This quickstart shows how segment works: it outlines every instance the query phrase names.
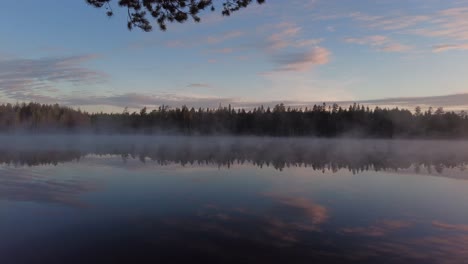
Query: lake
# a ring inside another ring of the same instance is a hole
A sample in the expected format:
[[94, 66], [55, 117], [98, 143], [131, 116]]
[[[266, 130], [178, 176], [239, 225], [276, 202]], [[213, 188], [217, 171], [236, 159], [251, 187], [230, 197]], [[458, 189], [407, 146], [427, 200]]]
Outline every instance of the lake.
[[40, 263], [185, 263], [190, 262], [213, 263], [468, 263], [468, 141], [385, 140], [225, 137], [141, 136], [68, 136], [62, 135], [14, 136], [0, 135], [0, 262], [5, 264]]

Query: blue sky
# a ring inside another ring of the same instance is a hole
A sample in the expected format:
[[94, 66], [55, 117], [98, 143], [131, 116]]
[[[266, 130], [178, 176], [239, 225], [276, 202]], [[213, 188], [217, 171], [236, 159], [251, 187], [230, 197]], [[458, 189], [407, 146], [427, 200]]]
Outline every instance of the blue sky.
[[[104, 11], [90, 7], [82, 0], [18, 0], [3, 2], [0, 14], [0, 97], [2, 102], [33, 101], [44, 103], [60, 103], [95, 111], [120, 111], [124, 107], [136, 108], [142, 106], [155, 107], [160, 104], [216, 107], [219, 103], [246, 106], [284, 102], [295, 105], [305, 105], [316, 102], [342, 102], [365, 101], [378, 104], [412, 107], [416, 104], [462, 108], [468, 103], [468, 0], [290, 0], [267, 0], [265, 5], [254, 5], [223, 19], [219, 11], [203, 13], [201, 23], [170, 24], [166, 33], [156, 29], [150, 33], [126, 30], [126, 14], [113, 3], [115, 17], [107, 18]], [[418, 101], [411, 97], [424, 97]]]

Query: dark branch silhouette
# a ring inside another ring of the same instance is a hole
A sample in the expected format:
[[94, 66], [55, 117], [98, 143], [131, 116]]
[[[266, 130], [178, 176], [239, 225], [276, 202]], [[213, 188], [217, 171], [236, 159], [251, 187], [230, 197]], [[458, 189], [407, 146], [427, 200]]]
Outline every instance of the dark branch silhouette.
[[[186, 21], [190, 18], [196, 22], [200, 22], [200, 13], [204, 10], [208, 9], [215, 12], [216, 7], [212, 0], [118, 0], [119, 7], [126, 9], [127, 17], [127, 26], [129, 30], [135, 27], [139, 28], [146, 32], [151, 31], [153, 27], [150, 20], [154, 19], [161, 30], [166, 31], [168, 22], [177, 22], [182, 23]], [[223, 0], [222, 7], [222, 15], [227, 16], [234, 12], [246, 7], [251, 4], [255, 0]], [[106, 8], [106, 13], [109, 17], [115, 15], [112, 6], [112, 0], [86, 0], [87, 3], [98, 8]], [[262, 4], [266, 0], [256, 0], [257, 3]]]

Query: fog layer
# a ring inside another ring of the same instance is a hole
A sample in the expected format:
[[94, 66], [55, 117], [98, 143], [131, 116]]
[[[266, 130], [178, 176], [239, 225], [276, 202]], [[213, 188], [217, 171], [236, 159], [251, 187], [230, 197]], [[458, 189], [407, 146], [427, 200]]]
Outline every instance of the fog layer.
[[310, 166], [316, 169], [338, 170], [344, 168], [355, 171], [365, 170], [398, 169], [414, 168], [416, 171], [422, 167], [440, 172], [445, 168], [455, 168], [464, 169], [468, 161], [468, 141], [401, 140], [326, 139], [252, 137], [196, 137], [174, 136], [147, 136], [45, 135], [29, 136], [0, 136], [0, 163], [31, 166], [43, 164], [54, 164], [76, 160], [91, 154], [102, 155], [118, 155], [124, 159], [137, 158], [144, 162], [152, 161], [162, 165], [172, 163], [184, 165], [189, 164], [212, 164], [229, 167], [234, 164], [247, 162], [260, 166], [273, 166], [279, 170], [290, 166]]

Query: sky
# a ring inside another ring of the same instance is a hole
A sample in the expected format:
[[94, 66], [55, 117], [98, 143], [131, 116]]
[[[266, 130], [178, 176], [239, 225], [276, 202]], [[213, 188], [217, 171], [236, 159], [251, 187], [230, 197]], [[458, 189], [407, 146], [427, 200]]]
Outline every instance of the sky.
[[[16, 0], [3, 2], [0, 12], [0, 103], [22, 102], [59, 103], [91, 111], [120, 112], [126, 107], [136, 109], [145, 106], [152, 108], [160, 105], [206, 107], [231, 104], [235, 107], [250, 107], [280, 103], [295, 106], [305, 106], [322, 102], [338, 102], [343, 104], [358, 102], [365, 104], [413, 108], [417, 105], [443, 107], [456, 110], [468, 108], [468, 0], [268, 0], [262, 5], [254, 4], [228, 17], [222, 17], [220, 11], [202, 13], [200, 23], [169, 24], [166, 33], [156, 29], [149, 33], [127, 29], [126, 10], [118, 8], [116, 0], [111, 2], [115, 15], [108, 19], [104, 10], [91, 7], [83, 0]], [[213, 0], [219, 9], [223, 1]]]

